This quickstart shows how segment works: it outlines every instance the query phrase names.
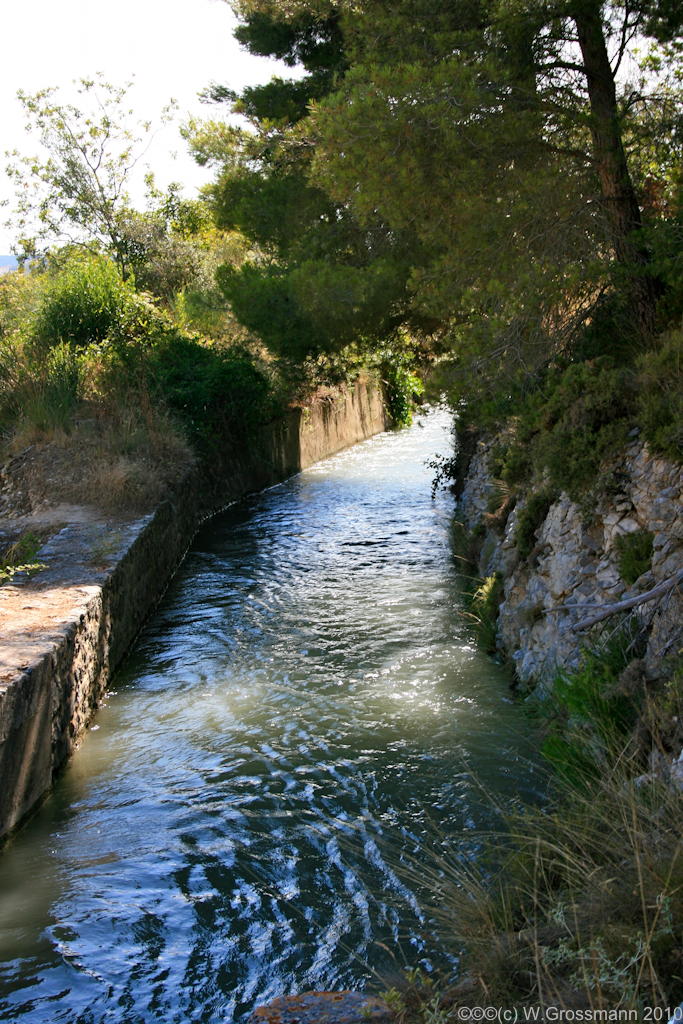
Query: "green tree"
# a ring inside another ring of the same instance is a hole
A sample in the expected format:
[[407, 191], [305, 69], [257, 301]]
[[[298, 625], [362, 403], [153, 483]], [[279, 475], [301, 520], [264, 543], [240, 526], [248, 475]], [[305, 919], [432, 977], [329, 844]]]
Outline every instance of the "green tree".
[[149, 292], [162, 301], [165, 306], [172, 307], [179, 293], [189, 288], [209, 290], [214, 286], [215, 259], [214, 251], [220, 243], [209, 210], [203, 201], [182, 198], [178, 184], [172, 184], [165, 194], [155, 188], [152, 180], [148, 178], [148, 194], [149, 208], [142, 212], [126, 207], [116, 213], [117, 248], [134, 275], [136, 288]]
[[[325, 202], [339, 224], [351, 224], [356, 235], [375, 230], [385, 245], [381, 257], [392, 264], [404, 286], [400, 296], [384, 291], [393, 314], [379, 327], [392, 329], [397, 318], [446, 332], [467, 374], [475, 361], [481, 374], [499, 380], [530, 373], [554, 353], [570, 351], [586, 325], [609, 300], [612, 330], [640, 344], [653, 333], [664, 280], [674, 274], [665, 252], [652, 261], [652, 221], [675, 212], [674, 174], [669, 176], [667, 201], [648, 204], [646, 190], [660, 188], [656, 170], [642, 174], [644, 148], [659, 160], [664, 149], [680, 156], [680, 116], [656, 123], [652, 110], [676, 109], [677, 88], [661, 103], [661, 75], [648, 72], [639, 83], [618, 72], [633, 61], [633, 45], [648, 35], [665, 43], [672, 55], [681, 19], [673, 5], [657, 0], [601, 5], [595, 0], [564, 3], [523, 0], [468, 0], [446, 5], [433, 0], [331, 0], [243, 0], [235, 7], [244, 21], [241, 38], [253, 49], [304, 65], [319, 44], [328, 59], [332, 42], [338, 53], [323, 90], [278, 82], [244, 99], [242, 110], [255, 116], [256, 135], [241, 136], [242, 154], [232, 158], [222, 195], [229, 210], [246, 209], [244, 223], [279, 265], [263, 271], [278, 283], [278, 309], [293, 309], [281, 265], [292, 261], [298, 238], [310, 252], [315, 235], [293, 231], [286, 211], [301, 214], [314, 195], [306, 225], [318, 228]], [[297, 179], [283, 180], [284, 153], [299, 158]], [[657, 230], [653, 240], [664, 249], [676, 236]], [[331, 263], [333, 250], [322, 245], [315, 256]]]
[[247, 119], [246, 129], [215, 122], [190, 125], [189, 135], [197, 160], [218, 166], [217, 182], [208, 191], [219, 228], [240, 231], [253, 243], [252, 259], [238, 269], [226, 266], [217, 277], [238, 318], [276, 353], [298, 360], [320, 353], [335, 353], [353, 340], [369, 344], [391, 332], [405, 316], [407, 276], [410, 264], [405, 233], [389, 230], [380, 218], [369, 218], [360, 226], [347, 203], [333, 200], [325, 189], [310, 181], [312, 147], [300, 129], [305, 123], [311, 102], [328, 94], [347, 68], [338, 12], [329, 4], [296, 12], [288, 19], [262, 5], [243, 3], [239, 8], [245, 20], [235, 34], [251, 52], [270, 55], [303, 68], [303, 77], [287, 80], [279, 77], [264, 86], [248, 88], [239, 96], [217, 85], [206, 93], [214, 101], [231, 103], [232, 111]]
[[626, 97], [617, 96], [616, 68], [626, 57], [633, 34], [646, 28], [648, 11], [629, 5], [604, 8], [592, 0], [567, 5], [518, 3], [441, 5], [430, 0], [413, 3], [370, 0], [347, 16], [346, 38], [352, 66], [339, 89], [318, 104], [316, 113], [316, 180], [326, 186], [337, 200], [349, 202], [360, 217], [380, 210], [392, 225], [413, 223], [434, 256], [428, 268], [418, 268], [417, 285], [428, 303], [446, 289], [460, 298], [458, 315], [494, 316], [499, 309], [510, 323], [521, 315], [513, 293], [534, 296], [534, 278], [546, 291], [540, 308], [552, 309], [577, 275], [597, 294], [596, 265], [615, 261], [629, 278], [630, 315], [643, 335], [652, 332], [657, 285], [648, 272], [649, 254], [642, 242], [642, 214], [623, 139], [630, 116], [641, 98], [630, 83]]
[[130, 209], [129, 188], [132, 176], [149, 143], [151, 125], [147, 122], [136, 122], [128, 103], [128, 86], [114, 87], [99, 76], [95, 79], [81, 79], [77, 87], [78, 104], [61, 102], [55, 88], [43, 89], [33, 94], [17, 93], [26, 114], [26, 131], [38, 137], [42, 153], [29, 156], [11, 152], [7, 173], [15, 183], [17, 196], [14, 213], [8, 224], [22, 233], [16, 249], [22, 259], [40, 256], [52, 245], [77, 245], [96, 251], [106, 248], [115, 259], [125, 279], [131, 271], [126, 242], [122, 235], [122, 214]]

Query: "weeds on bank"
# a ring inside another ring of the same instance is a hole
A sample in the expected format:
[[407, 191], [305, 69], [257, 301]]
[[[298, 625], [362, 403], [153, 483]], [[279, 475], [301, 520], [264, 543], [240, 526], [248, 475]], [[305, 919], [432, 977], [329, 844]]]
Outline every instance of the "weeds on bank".
[[497, 627], [499, 608], [503, 595], [503, 578], [499, 572], [486, 577], [470, 576], [461, 575], [462, 589], [460, 593], [462, 607], [459, 614], [472, 628], [478, 643], [488, 655], [495, 655], [497, 651]]
[[[458, 984], [444, 985], [413, 977], [404, 992], [391, 995], [405, 1021], [456, 1020], [459, 1006], [529, 1006], [642, 1011], [645, 1006], [676, 1006], [683, 997], [683, 860], [680, 837], [683, 833], [683, 801], [680, 794], [662, 782], [635, 783], [629, 763], [624, 760], [582, 792], [566, 788], [555, 810], [528, 809], [508, 816], [507, 829], [485, 837], [489, 863], [464, 863], [453, 849], [432, 866], [430, 882], [435, 897], [430, 916], [442, 935], [461, 956], [462, 973]], [[418, 872], [424, 883], [425, 866]]]
[[[32, 490], [48, 487], [50, 500], [94, 503], [110, 511], [129, 512], [152, 506], [179, 480], [198, 455], [216, 455], [220, 445], [242, 440], [271, 413], [270, 383], [250, 353], [238, 346], [220, 346], [182, 330], [144, 294], [136, 293], [107, 258], [73, 254], [57, 266], [30, 275], [0, 282], [0, 456], [14, 456], [34, 444], [41, 450], [32, 452], [33, 479], [17, 481]], [[49, 448], [41, 463], [40, 453]]]
[[647, 701], [647, 686], [642, 663], [636, 655], [642, 652], [642, 638], [638, 631], [623, 626], [597, 649], [586, 649], [578, 666], [572, 670], [558, 670], [547, 693], [529, 698], [528, 703], [541, 729], [541, 751], [555, 772], [570, 785], [580, 788], [628, 753], [636, 755], [635, 734], [640, 711]]
[[496, 647], [498, 611], [503, 594], [503, 579], [500, 573], [494, 573], [481, 581], [468, 599], [469, 614], [474, 624], [479, 642], [487, 653], [495, 653]]
[[17, 540], [0, 551], [0, 585], [12, 581], [16, 575], [28, 576], [46, 567], [45, 563], [37, 561], [36, 557], [44, 538], [33, 532], [27, 532]]
[[[485, 577], [477, 575], [476, 564], [482, 537], [486, 533], [483, 524], [471, 531], [467, 530], [463, 522], [457, 516], [452, 520], [451, 539], [451, 553], [458, 566], [459, 578], [461, 582], [462, 616], [472, 627], [479, 643], [488, 654], [495, 654], [497, 647], [497, 624], [500, 604], [503, 597], [503, 576], [497, 572]], [[438, 486], [436, 480], [434, 486]]]

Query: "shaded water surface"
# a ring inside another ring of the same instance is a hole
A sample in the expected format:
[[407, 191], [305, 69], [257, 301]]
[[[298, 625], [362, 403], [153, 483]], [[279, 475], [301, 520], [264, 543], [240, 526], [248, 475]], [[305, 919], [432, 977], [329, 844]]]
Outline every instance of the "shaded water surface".
[[256, 1003], [286, 992], [315, 988], [368, 987], [404, 961], [442, 970], [453, 965], [433, 926], [421, 876], [430, 848], [448, 834], [464, 850], [472, 829], [490, 821], [491, 812], [473, 773], [502, 801], [533, 786], [521, 710], [510, 701], [505, 675], [474, 647], [459, 609], [459, 583], [449, 545], [451, 500], [431, 501], [427, 458], [448, 448], [448, 416], [437, 411], [404, 433], [380, 435], [230, 509], [202, 530], [161, 606], [116, 681], [115, 691], [46, 805], [0, 856], [0, 1020], [81, 1024], [200, 1021], [209, 1024], [241, 1020]]

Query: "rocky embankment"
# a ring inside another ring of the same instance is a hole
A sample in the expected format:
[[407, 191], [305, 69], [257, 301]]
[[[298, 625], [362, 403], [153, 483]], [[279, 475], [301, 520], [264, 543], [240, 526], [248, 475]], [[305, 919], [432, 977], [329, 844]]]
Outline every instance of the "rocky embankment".
[[[604, 616], [594, 628], [617, 627], [620, 615], [633, 615], [648, 634], [644, 659], [648, 676], [657, 677], [683, 642], [683, 468], [650, 453], [646, 445], [635, 437], [625, 452], [617, 475], [618, 490], [604, 496], [589, 515], [565, 494], [552, 502], [534, 533], [531, 551], [522, 558], [518, 535], [520, 520], [533, 494], [518, 497], [514, 507], [492, 514], [500, 487], [488, 468], [492, 442], [479, 441], [469, 464], [459, 498], [459, 510], [465, 526], [479, 538], [478, 571], [485, 577], [500, 573], [502, 595], [497, 630], [497, 645], [513, 661], [519, 681], [529, 684], [550, 679], [557, 666], [575, 666], [590, 634], [592, 620]], [[624, 536], [644, 538], [652, 553], [635, 578], [624, 579], [623, 564]]]

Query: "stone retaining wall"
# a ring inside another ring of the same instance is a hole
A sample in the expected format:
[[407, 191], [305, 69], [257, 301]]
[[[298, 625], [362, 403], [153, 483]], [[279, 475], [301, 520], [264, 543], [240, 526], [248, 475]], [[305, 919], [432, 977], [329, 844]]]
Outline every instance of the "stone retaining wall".
[[164, 502], [154, 513], [134, 522], [108, 522], [98, 519], [66, 525], [37, 555], [48, 567], [25, 582], [0, 588], [0, 837], [10, 832], [45, 795], [58, 772], [77, 745], [109, 685], [111, 676], [170, 580], [202, 519], [231, 501], [286, 478], [318, 460], [385, 429], [385, 412], [379, 388], [360, 382], [354, 389], [288, 412], [286, 416], [267, 427], [246, 452], [227, 451], [216, 472], [194, 471], [184, 482], [175, 500]]

